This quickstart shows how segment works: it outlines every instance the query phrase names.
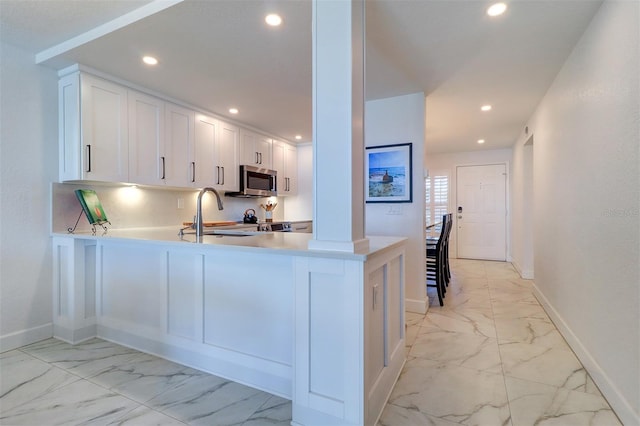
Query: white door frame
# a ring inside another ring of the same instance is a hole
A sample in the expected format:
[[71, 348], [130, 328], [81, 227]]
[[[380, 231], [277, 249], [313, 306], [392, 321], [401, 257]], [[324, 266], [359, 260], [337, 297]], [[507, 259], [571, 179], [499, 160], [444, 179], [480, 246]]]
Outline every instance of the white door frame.
[[454, 164], [454, 169], [451, 178], [451, 198], [450, 200], [453, 223], [451, 240], [455, 242], [455, 253], [457, 258], [458, 249], [457, 238], [457, 212], [458, 192], [457, 171], [459, 167], [496, 165], [504, 165], [506, 173], [505, 190], [505, 207], [506, 211], [505, 226], [505, 239], [506, 261], [511, 263], [511, 208], [511, 181], [510, 183], [511, 170], [509, 161], [490, 161], [485, 163], [468, 163]]

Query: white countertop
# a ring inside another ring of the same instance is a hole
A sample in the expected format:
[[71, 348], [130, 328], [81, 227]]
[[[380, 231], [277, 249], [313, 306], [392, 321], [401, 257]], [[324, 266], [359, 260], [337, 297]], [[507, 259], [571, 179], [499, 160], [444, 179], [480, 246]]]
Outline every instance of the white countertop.
[[372, 255], [403, 243], [407, 239], [403, 237], [375, 236], [369, 236], [369, 252], [358, 254], [341, 252], [309, 250], [308, 243], [314, 237], [309, 233], [279, 232], [267, 232], [249, 236], [205, 235], [197, 243], [195, 234], [186, 234], [181, 237], [177, 234], [180, 228], [176, 227], [156, 227], [121, 229], [109, 229], [105, 235], [100, 228], [94, 236], [89, 232], [79, 232], [72, 234], [60, 232], [52, 232], [53, 237], [68, 237], [80, 239], [99, 240], [127, 243], [138, 243], [166, 245], [181, 247], [192, 247], [197, 249], [247, 251], [251, 252], [269, 250], [274, 254], [292, 255], [318, 257], [345, 258], [364, 260]]

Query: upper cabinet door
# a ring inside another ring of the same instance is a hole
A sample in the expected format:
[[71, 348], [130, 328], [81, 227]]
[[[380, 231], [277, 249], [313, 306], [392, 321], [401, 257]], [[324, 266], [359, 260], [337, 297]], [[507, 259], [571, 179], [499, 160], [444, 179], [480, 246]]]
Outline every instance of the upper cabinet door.
[[273, 141], [273, 164], [274, 168], [277, 172], [277, 188], [278, 196], [297, 195], [297, 149], [295, 146], [279, 141]]
[[264, 135], [261, 135], [245, 129], [241, 129], [241, 158], [240, 163], [243, 165], [250, 165], [261, 168], [272, 169], [272, 139]]
[[262, 135], [258, 135], [256, 142], [255, 148], [258, 153], [259, 163], [259, 167], [268, 169], [272, 169], [272, 139], [266, 136]]
[[160, 99], [130, 90], [128, 94], [129, 106], [129, 180], [133, 183], [157, 185], [164, 185], [166, 180], [166, 162], [164, 134], [165, 127], [164, 102]]
[[195, 114], [192, 110], [170, 103], [165, 103], [165, 157], [164, 162], [165, 182], [167, 186], [184, 187], [194, 186], [194, 180], [192, 174], [192, 160], [194, 156], [194, 138]]
[[216, 167], [217, 172], [221, 174], [216, 185], [226, 191], [239, 191], [239, 128], [233, 125], [224, 122], [220, 122], [219, 130], [220, 132], [218, 140], [217, 149]]
[[128, 127], [127, 104], [127, 89], [123, 87], [93, 76], [81, 74], [81, 85], [81, 144], [77, 147], [81, 152], [82, 179], [99, 181], [128, 182]]
[[191, 158], [191, 185], [197, 187], [213, 187], [220, 184], [222, 178], [220, 172], [220, 166], [216, 166], [216, 147], [219, 130], [219, 121], [211, 117], [206, 116], [202, 114], [196, 114], [195, 121], [195, 132], [193, 156]]
[[277, 192], [279, 196], [287, 195], [285, 192], [286, 185], [285, 156], [285, 144], [279, 141], [274, 141], [272, 146], [273, 160], [273, 170], [277, 171]]
[[297, 147], [293, 146], [294, 145], [285, 144], [285, 169], [287, 174], [286, 177], [286, 195], [297, 195], [297, 182], [298, 178], [297, 159]]

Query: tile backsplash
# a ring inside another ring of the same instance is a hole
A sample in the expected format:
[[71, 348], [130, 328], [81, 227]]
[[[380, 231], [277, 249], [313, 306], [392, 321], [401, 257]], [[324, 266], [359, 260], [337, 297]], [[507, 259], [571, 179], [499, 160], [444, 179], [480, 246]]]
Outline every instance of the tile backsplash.
[[[108, 228], [115, 229], [136, 228], [140, 227], [179, 226], [186, 221], [192, 221], [196, 210], [196, 201], [199, 190], [158, 188], [115, 184], [111, 185], [91, 183], [52, 183], [51, 193], [52, 205], [52, 232], [67, 232], [67, 228], [72, 228], [82, 210], [74, 192], [77, 189], [95, 189], [111, 224]], [[221, 193], [224, 209], [218, 211], [214, 194], [206, 194], [203, 198], [203, 220], [208, 221], [220, 220], [235, 221], [242, 221], [245, 211], [250, 208], [255, 210], [260, 221], [264, 220], [264, 211], [259, 205], [267, 202], [266, 198], [249, 199], [226, 197]], [[273, 216], [274, 221], [284, 220], [284, 199], [271, 199], [278, 204]], [[90, 231], [91, 227], [83, 213], [76, 229], [77, 232]]]

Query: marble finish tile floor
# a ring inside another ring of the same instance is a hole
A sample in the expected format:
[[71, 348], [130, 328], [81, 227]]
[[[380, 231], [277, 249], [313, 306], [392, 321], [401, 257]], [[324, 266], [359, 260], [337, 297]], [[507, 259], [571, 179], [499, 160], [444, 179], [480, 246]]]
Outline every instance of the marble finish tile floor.
[[[446, 294], [444, 307], [440, 307], [430, 289], [430, 309], [426, 316], [408, 313], [406, 335], [408, 360], [377, 426], [467, 425], [494, 426], [559, 425], [597, 425], [612, 426], [621, 424], [591, 379], [533, 296], [530, 281], [520, 279], [510, 263], [461, 260], [452, 260], [452, 281]], [[234, 425], [251, 426], [288, 425], [291, 421], [291, 404], [288, 400], [199, 371], [96, 338], [74, 346], [53, 338], [0, 354], [0, 425]]]
[[434, 289], [429, 288], [430, 307], [426, 316], [408, 313], [406, 338], [407, 362], [385, 408], [378, 426], [420, 425], [537, 426], [615, 426], [621, 424], [605, 399], [537, 301], [532, 292], [532, 281], [521, 279], [510, 263], [451, 259], [452, 279], [444, 299], [444, 306], [440, 307]]
[[236, 425], [240, 426], [289, 425], [291, 421], [291, 404], [288, 400], [181, 365], [96, 338], [77, 345], [71, 345], [55, 339], [50, 339], [0, 354], [0, 425], [32, 425], [36, 426], [63, 425]]

